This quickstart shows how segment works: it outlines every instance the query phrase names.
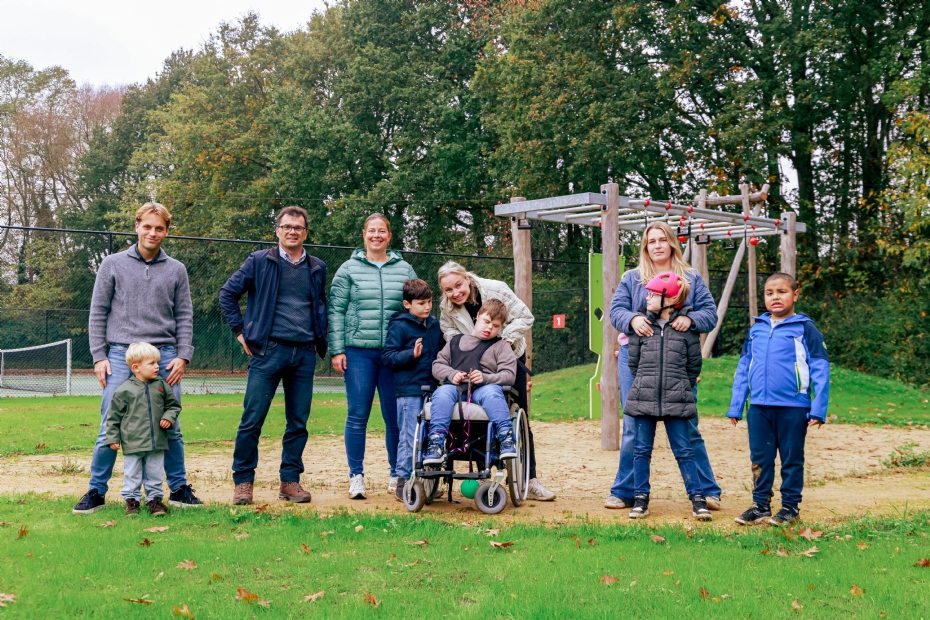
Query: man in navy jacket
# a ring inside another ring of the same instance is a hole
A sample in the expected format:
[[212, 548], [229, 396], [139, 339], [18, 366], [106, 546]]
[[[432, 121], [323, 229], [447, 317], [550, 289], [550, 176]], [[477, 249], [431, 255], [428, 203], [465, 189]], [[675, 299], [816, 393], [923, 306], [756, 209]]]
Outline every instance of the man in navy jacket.
[[[252, 503], [255, 471], [258, 461], [258, 443], [264, 421], [279, 383], [284, 381], [286, 428], [282, 442], [279, 498], [297, 502], [309, 502], [312, 496], [298, 483], [304, 470], [302, 458], [308, 435], [306, 428], [312, 400], [316, 353], [324, 359], [327, 348], [326, 270], [323, 261], [307, 254], [302, 245], [308, 235], [306, 211], [299, 207], [286, 207], [278, 214], [276, 232], [279, 242], [278, 247], [253, 253], [221, 289], [219, 299], [224, 318], [250, 358], [244, 408], [237, 435], [233, 460], [234, 504]], [[240, 313], [239, 298], [248, 292], [248, 303], [244, 319]]]

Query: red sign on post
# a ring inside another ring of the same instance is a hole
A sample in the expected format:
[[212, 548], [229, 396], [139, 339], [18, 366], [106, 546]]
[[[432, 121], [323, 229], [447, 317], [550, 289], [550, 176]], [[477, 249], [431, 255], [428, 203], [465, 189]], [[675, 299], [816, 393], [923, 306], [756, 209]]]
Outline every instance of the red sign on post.
[[560, 329], [566, 327], [565, 318], [565, 314], [557, 314], [553, 315], [552, 324], [552, 329]]

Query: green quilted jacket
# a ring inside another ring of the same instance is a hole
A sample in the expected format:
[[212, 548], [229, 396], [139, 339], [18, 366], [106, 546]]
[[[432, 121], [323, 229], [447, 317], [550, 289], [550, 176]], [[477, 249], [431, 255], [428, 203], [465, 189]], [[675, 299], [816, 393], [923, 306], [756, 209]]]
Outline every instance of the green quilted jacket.
[[329, 353], [335, 355], [345, 353], [346, 347], [373, 349], [383, 349], [389, 320], [392, 314], [403, 309], [402, 289], [404, 281], [418, 277], [412, 267], [404, 260], [398, 251], [388, 250], [388, 262], [381, 267], [367, 261], [365, 249], [356, 249], [349, 260], [342, 264], [334, 276], [329, 297]]

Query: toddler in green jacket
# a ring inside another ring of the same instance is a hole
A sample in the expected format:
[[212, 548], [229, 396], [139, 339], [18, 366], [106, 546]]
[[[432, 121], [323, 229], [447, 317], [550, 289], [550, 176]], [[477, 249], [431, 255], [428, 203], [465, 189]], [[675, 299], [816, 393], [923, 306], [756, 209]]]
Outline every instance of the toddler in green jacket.
[[140, 510], [141, 490], [144, 485], [147, 506], [153, 516], [167, 515], [167, 509], [163, 503], [164, 452], [168, 449], [167, 431], [177, 420], [181, 407], [171, 388], [159, 375], [160, 351], [150, 343], [136, 342], [127, 347], [126, 362], [134, 376], [121, 384], [114, 394], [107, 414], [106, 427], [106, 442], [112, 450], [124, 449], [124, 486], [121, 493], [126, 503], [126, 515], [138, 515]]

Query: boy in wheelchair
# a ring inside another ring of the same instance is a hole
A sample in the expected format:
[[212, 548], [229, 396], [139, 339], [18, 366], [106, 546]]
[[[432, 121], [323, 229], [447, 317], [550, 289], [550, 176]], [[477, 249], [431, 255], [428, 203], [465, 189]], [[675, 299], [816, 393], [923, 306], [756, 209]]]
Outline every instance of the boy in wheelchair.
[[[423, 458], [423, 465], [440, 465], [446, 460], [445, 441], [454, 410], [459, 401], [472, 402], [483, 408], [494, 427], [500, 447], [500, 460], [517, 458], [517, 452], [509, 406], [501, 386], [512, 386], [516, 377], [517, 360], [509, 343], [498, 337], [501, 327], [507, 318], [507, 309], [501, 301], [493, 299], [487, 301], [479, 308], [475, 320], [475, 328], [471, 335], [458, 335], [445, 345], [432, 366], [433, 377], [444, 384], [437, 388], [432, 397], [431, 414], [427, 448]], [[468, 405], [463, 405], [466, 414]]]

